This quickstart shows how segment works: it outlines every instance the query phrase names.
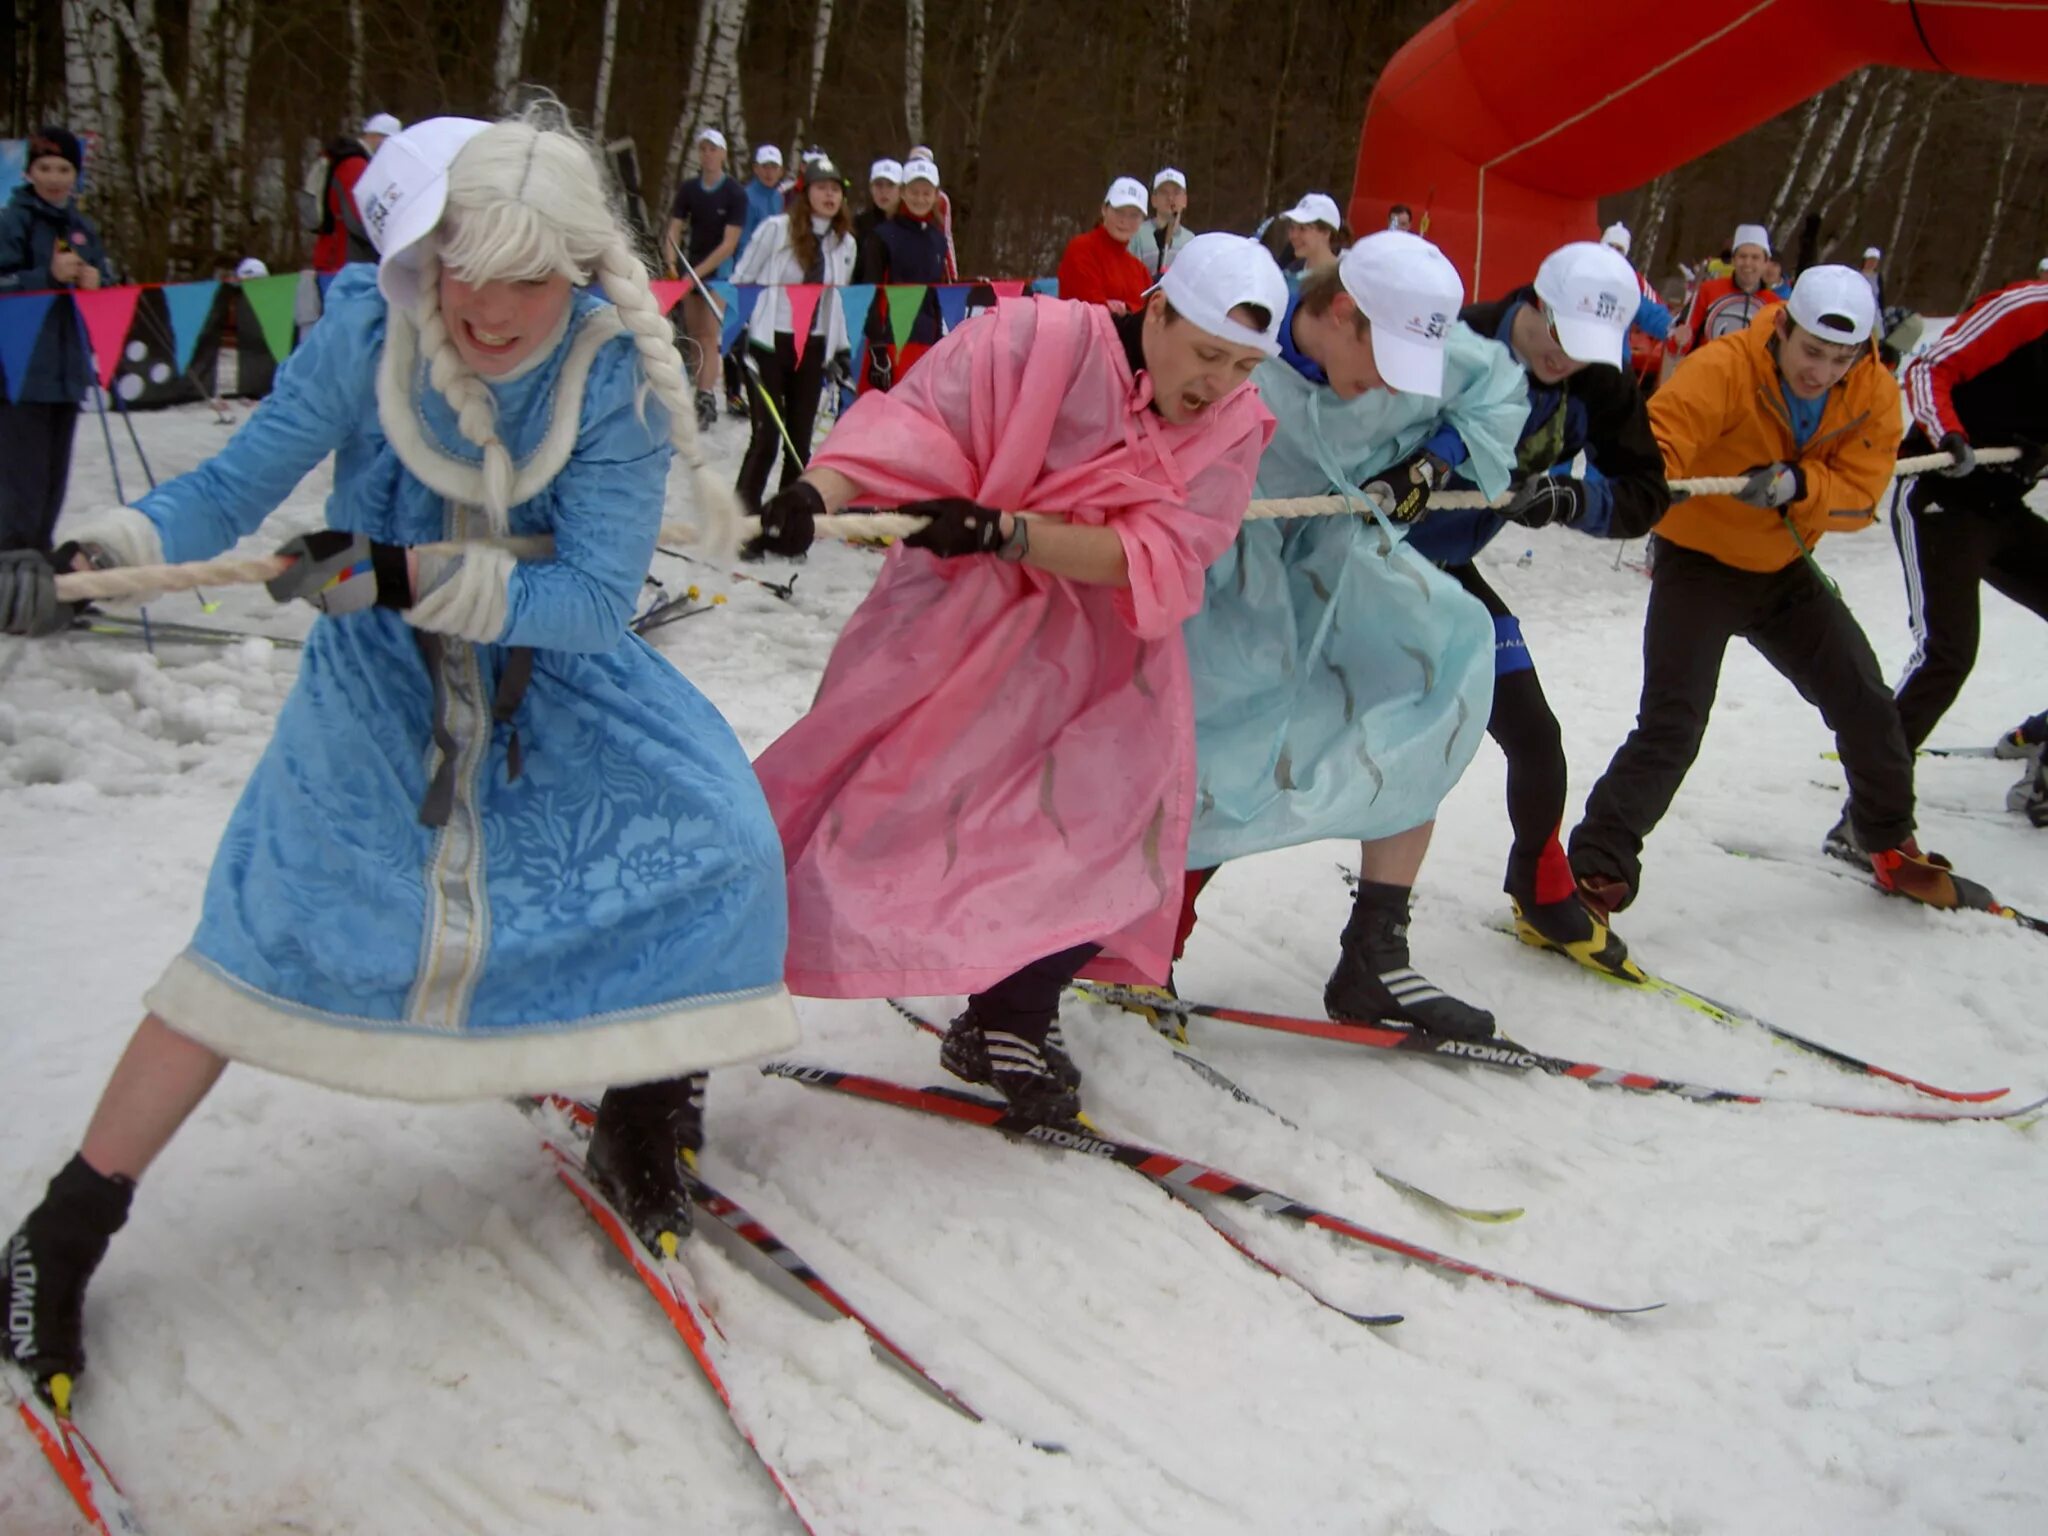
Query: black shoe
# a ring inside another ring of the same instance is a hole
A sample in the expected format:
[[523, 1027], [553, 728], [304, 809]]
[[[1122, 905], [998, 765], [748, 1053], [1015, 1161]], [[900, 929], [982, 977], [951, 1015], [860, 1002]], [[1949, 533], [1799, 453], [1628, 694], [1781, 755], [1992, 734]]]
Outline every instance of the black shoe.
[[702, 1073], [605, 1091], [584, 1161], [587, 1172], [644, 1244], [657, 1255], [672, 1256], [693, 1229], [694, 1164], [703, 1144], [703, 1106], [706, 1078]]
[[1510, 896], [1517, 936], [1526, 944], [1563, 953], [1588, 968], [1629, 981], [1644, 981], [1642, 970], [1630, 959], [1626, 944], [1612, 932], [1605, 919], [1576, 893], [1558, 902], [1540, 903]]
[[1341, 939], [1341, 957], [1325, 988], [1325, 1010], [1333, 1020], [1403, 1022], [1421, 1031], [1450, 1039], [1485, 1040], [1495, 1035], [1493, 1015], [1443, 992], [1411, 966], [1407, 940], [1409, 891], [1365, 881], [1359, 886], [1352, 916]]
[[1043, 1042], [1034, 1042], [1020, 1032], [986, 1027], [969, 1009], [952, 1021], [940, 1049], [943, 1068], [963, 1081], [995, 1087], [1015, 1113], [1042, 1124], [1073, 1124], [1079, 1116], [1078, 1089], [1081, 1075], [1065, 1049], [1063, 1037], [1056, 1019], [1047, 1025]]
[[85, 1366], [82, 1311], [86, 1286], [105, 1254], [111, 1237], [125, 1222], [135, 1186], [131, 1179], [101, 1175], [77, 1155], [49, 1183], [45, 1198], [8, 1240], [0, 1265], [5, 1284], [7, 1321], [5, 1347], [8, 1357], [47, 1392], [69, 1393], [69, 1382], [57, 1378], [77, 1378]]
[[708, 432], [717, 425], [719, 418], [718, 399], [712, 392], [699, 389], [696, 394], [697, 423], [700, 431]]
[[1861, 868], [1869, 865], [1869, 855], [1861, 846], [1856, 837], [1846, 807], [1838, 820], [1825, 836], [1823, 842], [1823, 852], [1827, 855]]

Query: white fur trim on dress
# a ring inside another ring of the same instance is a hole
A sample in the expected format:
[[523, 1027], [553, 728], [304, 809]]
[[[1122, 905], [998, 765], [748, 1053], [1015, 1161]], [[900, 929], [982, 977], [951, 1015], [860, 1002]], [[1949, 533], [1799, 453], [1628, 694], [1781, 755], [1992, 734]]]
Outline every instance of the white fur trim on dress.
[[644, 1082], [788, 1051], [800, 1034], [794, 1006], [781, 984], [755, 992], [720, 994], [593, 1018], [490, 1033], [443, 1033], [335, 1014], [287, 1002], [248, 987], [190, 950], [176, 959], [144, 1000], [150, 1009], [177, 1032], [236, 1061], [351, 1092], [423, 1102], [506, 1097], [562, 1088]]
[[67, 517], [60, 526], [61, 540], [98, 545], [124, 567], [154, 566], [166, 563], [160, 535], [155, 523], [143, 512], [127, 506], [115, 506]]
[[453, 560], [451, 569], [403, 615], [413, 626], [481, 644], [494, 643], [506, 628], [509, 602], [509, 582], [519, 562], [510, 551], [494, 546], [480, 546]]
[[[379, 423], [405, 468], [439, 496], [478, 507], [486, 502], [481, 465], [451, 455], [430, 442], [412, 390], [418, 376], [418, 333], [410, 318], [393, 306], [387, 313], [386, 334], [376, 384]], [[606, 305], [589, 311], [577, 330], [556, 385], [548, 430], [524, 463], [517, 466], [510, 505], [527, 502], [547, 486], [568, 462], [580, 430], [583, 393], [597, 350], [626, 329], [615, 308]]]

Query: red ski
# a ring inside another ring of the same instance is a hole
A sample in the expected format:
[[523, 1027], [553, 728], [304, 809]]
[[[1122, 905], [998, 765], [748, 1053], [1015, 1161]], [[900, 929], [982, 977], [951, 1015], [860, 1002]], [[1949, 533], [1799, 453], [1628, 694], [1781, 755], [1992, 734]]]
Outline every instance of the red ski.
[[12, 1398], [20, 1417], [88, 1525], [102, 1536], [143, 1536], [143, 1528], [110, 1469], [69, 1411], [69, 1377], [53, 1378], [56, 1402], [47, 1401], [29, 1382], [27, 1377], [11, 1364], [0, 1365], [0, 1393]]

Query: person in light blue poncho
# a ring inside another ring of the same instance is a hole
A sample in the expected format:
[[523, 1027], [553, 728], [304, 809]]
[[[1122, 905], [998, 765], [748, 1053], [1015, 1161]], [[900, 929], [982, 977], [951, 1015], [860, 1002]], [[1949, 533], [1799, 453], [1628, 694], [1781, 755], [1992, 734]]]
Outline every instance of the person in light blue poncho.
[[1458, 467], [1491, 495], [1506, 489], [1527, 401], [1522, 373], [1504, 354], [1456, 322], [1464, 288], [1450, 262], [1429, 242], [1401, 230], [1368, 235], [1302, 284], [1281, 327], [1282, 357], [1261, 365], [1254, 377], [1280, 428], [1261, 460], [1256, 495], [1264, 499], [1338, 494], [1358, 498], [1359, 514], [1248, 521], [1231, 551], [1209, 569], [1204, 609], [1186, 625], [1197, 721], [1198, 787], [1180, 939], [1193, 929], [1193, 898], [1223, 860], [1331, 837], [1362, 840], [1362, 886], [1325, 999], [1333, 1016], [1398, 1020], [1445, 1035], [1486, 1038], [1492, 1016], [1441, 992], [1411, 967], [1406, 939], [1409, 899], [1439, 803], [1475, 753], [1489, 714], [1492, 680], [1492, 624], [1482, 605], [1404, 543], [1406, 527], [1427, 510], [1430, 489]]
[[[429, 120], [386, 142], [354, 192], [383, 261], [348, 270], [252, 421], [211, 461], [127, 507], [77, 521], [58, 565], [143, 565], [211, 559], [250, 533], [330, 451], [336, 456], [327, 530], [292, 540], [272, 594], [321, 607], [272, 740], [224, 832], [193, 941], [148, 994], [149, 1012], [116, 1069], [79, 1151], [6, 1250], [11, 1280], [32, 1275], [33, 1301], [5, 1347], [54, 1394], [82, 1367], [82, 1294], [143, 1172], [232, 1059], [363, 1094], [423, 1100], [471, 1099], [613, 1083], [598, 1111], [588, 1164], [638, 1233], [663, 1247], [690, 1231], [687, 1164], [702, 1140], [701, 1069], [786, 1048], [798, 1035], [782, 979], [786, 926], [781, 844], [744, 751], [716, 710], [627, 627], [657, 537], [674, 448], [693, 463], [705, 517], [732, 512], [701, 468], [680, 359], [588, 148], [534, 121]], [[0, 593], [0, 614], [59, 609], [47, 564], [41, 593]], [[495, 538], [550, 535], [552, 552], [521, 564]]]

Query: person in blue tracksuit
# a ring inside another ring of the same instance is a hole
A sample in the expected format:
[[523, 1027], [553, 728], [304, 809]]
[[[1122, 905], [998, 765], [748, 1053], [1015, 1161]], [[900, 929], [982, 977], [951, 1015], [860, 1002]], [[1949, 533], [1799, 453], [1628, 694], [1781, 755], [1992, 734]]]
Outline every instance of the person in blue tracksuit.
[[[1516, 451], [1516, 487], [1506, 508], [1434, 511], [1409, 534], [1409, 547], [1438, 563], [1493, 616], [1496, 677], [1488, 728], [1507, 758], [1507, 797], [1513, 840], [1504, 883], [1521, 937], [1535, 945], [1556, 948], [1595, 968], [1629, 975], [1626, 946], [1581, 899], [1558, 835], [1566, 797], [1566, 767], [1558, 722], [1547, 703], [1517, 617], [1477, 569], [1476, 555], [1509, 524], [1567, 526], [1595, 537], [1624, 539], [1644, 536], [1669, 507], [1670, 494], [1643, 398], [1626, 365], [1627, 336], [1636, 305], [1636, 276], [1626, 259], [1607, 245], [1577, 241], [1546, 258], [1533, 285], [1515, 289], [1499, 301], [1466, 307], [1462, 322], [1505, 352], [1526, 375], [1529, 406]], [[1570, 467], [1583, 450], [1589, 468], [1575, 477]]]
[[1490, 1013], [1442, 992], [1411, 966], [1407, 937], [1410, 900], [1439, 804], [1476, 752], [1492, 694], [1491, 630], [1485, 609], [1405, 542], [1451, 468], [1461, 465], [1493, 495], [1508, 486], [1515, 438], [1527, 409], [1521, 369], [1455, 319], [1463, 282], [1431, 243], [1402, 230], [1369, 234], [1301, 284], [1280, 327], [1281, 357], [1261, 364], [1253, 377], [1279, 426], [1258, 467], [1257, 497], [1354, 496], [1358, 514], [1247, 521], [1234, 546], [1208, 570], [1203, 609], [1185, 625], [1197, 722], [1197, 789], [1180, 939], [1193, 928], [1195, 896], [1224, 860], [1332, 837], [1361, 841], [1361, 882], [1324, 1003], [1335, 1018], [1396, 1020], [1440, 1035], [1484, 1039], [1494, 1031]]
[[[716, 710], [627, 627], [657, 537], [674, 449], [697, 467], [700, 508], [719, 490], [699, 461], [681, 361], [590, 150], [535, 120], [431, 119], [387, 140], [354, 191], [382, 263], [348, 268], [329, 289], [326, 313], [279, 372], [276, 390], [219, 455], [129, 507], [79, 520], [61, 558], [13, 556], [0, 568], [0, 628], [27, 634], [63, 625], [52, 568], [204, 561], [246, 536], [331, 452], [336, 458], [327, 530], [292, 540], [272, 594], [321, 607], [274, 735], [226, 826], [191, 943], [163, 975], [75, 1155], [5, 1252], [13, 1297], [33, 1291], [4, 1347], [55, 1398], [83, 1366], [83, 1289], [125, 1215], [135, 1182], [232, 1059], [362, 1094], [433, 1101], [532, 1094], [558, 1085], [615, 1084], [599, 1107], [588, 1166], [643, 1239], [666, 1246], [690, 1231], [687, 1162], [702, 1141], [701, 1070], [792, 1045], [796, 1018], [782, 983], [786, 925], [781, 845], [746, 754]], [[522, 563], [492, 538], [549, 535], [552, 551]]]

